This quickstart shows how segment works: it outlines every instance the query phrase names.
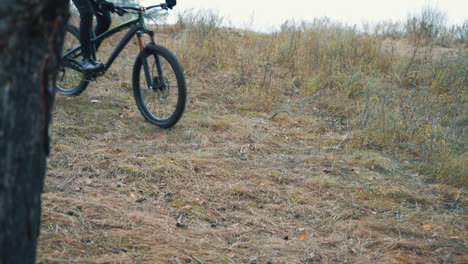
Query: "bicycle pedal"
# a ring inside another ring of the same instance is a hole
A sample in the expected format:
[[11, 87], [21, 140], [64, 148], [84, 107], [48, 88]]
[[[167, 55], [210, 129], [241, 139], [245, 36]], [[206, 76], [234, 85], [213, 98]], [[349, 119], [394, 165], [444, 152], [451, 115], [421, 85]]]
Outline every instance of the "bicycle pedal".
[[96, 76], [94, 75], [85, 75], [83, 79], [85, 81], [91, 82], [96, 80]]

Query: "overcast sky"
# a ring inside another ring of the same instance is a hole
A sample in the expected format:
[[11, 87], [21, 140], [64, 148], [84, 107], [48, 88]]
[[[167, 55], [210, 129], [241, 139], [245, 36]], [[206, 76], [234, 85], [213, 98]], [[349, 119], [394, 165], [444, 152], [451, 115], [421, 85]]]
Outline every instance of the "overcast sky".
[[[468, 0], [280, 0], [178, 0], [178, 4], [174, 10], [177, 12], [182, 12], [187, 9], [213, 9], [221, 16], [231, 21], [232, 26], [265, 31], [277, 27], [285, 21], [290, 19], [311, 21], [314, 17], [322, 17], [326, 16], [336, 20], [350, 24], [355, 24], [360, 25], [364, 22], [373, 22], [385, 20], [403, 20], [410, 13], [414, 13], [419, 11], [425, 6], [436, 7], [446, 13], [450, 23], [461, 24], [468, 19]], [[156, 2], [153, 0], [143, 0], [142, 3], [147, 4]]]

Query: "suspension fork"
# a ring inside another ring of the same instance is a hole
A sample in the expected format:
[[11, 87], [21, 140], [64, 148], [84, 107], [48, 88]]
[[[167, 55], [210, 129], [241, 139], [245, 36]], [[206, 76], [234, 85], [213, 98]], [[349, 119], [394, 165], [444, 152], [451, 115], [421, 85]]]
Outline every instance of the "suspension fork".
[[[144, 57], [140, 58], [142, 59], [142, 63], [147, 84], [149, 89], [152, 89], [153, 84], [153, 80], [151, 78], [150, 71], [149, 67], [148, 62]], [[143, 52], [144, 48], [142, 37], [143, 33], [140, 31], [138, 31], [137, 34], [138, 44], [141, 52], [142, 50]]]
[[[148, 87], [150, 89], [154, 88], [153, 80], [152, 80], [149, 67], [148, 62], [146, 59], [142, 58], [142, 62], [144, 69], [145, 77], [147, 81]], [[144, 46], [142, 38], [143, 33], [145, 33], [149, 35], [151, 39], [151, 43], [155, 43], [154, 35], [154, 31], [146, 30], [143, 32], [141, 31], [137, 32], [137, 35], [139, 47], [141, 51], [144, 50]], [[154, 55], [157, 71], [159, 77], [162, 78], [163, 74], [161, 63], [159, 56], [155, 55]]]
[[[162, 77], [163, 76], [163, 72], [160, 60], [160, 57], [156, 55], [154, 55], [155, 60], [158, 74], [158, 76]], [[150, 30], [147, 30], [146, 32], [150, 37], [152, 45], [153, 44], [155, 44], [155, 40], [154, 35], [155, 37], [155, 32]]]

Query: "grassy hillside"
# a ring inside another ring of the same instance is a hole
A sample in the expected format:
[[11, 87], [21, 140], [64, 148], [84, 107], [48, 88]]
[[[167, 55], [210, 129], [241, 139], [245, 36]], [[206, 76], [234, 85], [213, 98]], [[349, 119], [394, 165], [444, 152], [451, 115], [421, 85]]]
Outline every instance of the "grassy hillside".
[[[325, 19], [308, 24], [286, 23], [277, 33], [263, 34], [220, 27], [222, 19], [214, 14], [184, 14], [177, 25], [158, 27], [157, 39], [176, 53], [185, 69], [189, 92], [188, 106], [184, 117], [173, 129], [163, 130], [148, 124], [139, 113], [133, 100], [130, 75], [137, 48], [135, 44], [127, 48], [108, 73], [92, 85], [79, 97], [57, 96], [53, 143], [43, 199], [43, 220], [38, 263], [466, 263], [466, 174], [466, 99], [468, 71], [467, 39], [463, 38], [462, 27], [435, 33], [421, 25], [424, 17], [416, 17], [404, 26], [382, 24], [365, 33]], [[103, 53], [111, 52], [112, 40], [103, 44]]]

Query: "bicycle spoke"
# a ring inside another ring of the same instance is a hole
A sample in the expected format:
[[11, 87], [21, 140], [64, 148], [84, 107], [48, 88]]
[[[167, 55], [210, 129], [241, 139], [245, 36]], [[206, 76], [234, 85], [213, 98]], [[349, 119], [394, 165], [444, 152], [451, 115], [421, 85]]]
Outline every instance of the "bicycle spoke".
[[[159, 119], [167, 119], [174, 112], [177, 103], [178, 93], [177, 89], [172, 89], [173, 87], [177, 87], [177, 82], [173, 70], [168, 62], [159, 56], [149, 56], [144, 60], [148, 67], [148, 73], [142, 72], [140, 79], [144, 81], [141, 86], [146, 88], [142, 90], [142, 96], [146, 106], [147, 110]], [[157, 58], [159, 58], [160, 69], [158, 71]], [[160, 73], [164, 73], [164, 75], [160, 75]]]
[[[80, 55], [81, 53], [79, 49], [68, 55], [66, 58], [62, 58], [62, 62], [59, 70], [59, 74], [56, 85], [58, 92], [63, 94], [70, 95], [77, 95], [81, 93], [86, 87], [88, 83], [84, 78], [83, 74], [80, 70], [79, 62], [81, 59]], [[63, 46], [63, 50], [62, 54], [65, 54], [80, 45], [79, 38], [79, 30], [75, 27], [71, 25], [67, 25]]]

